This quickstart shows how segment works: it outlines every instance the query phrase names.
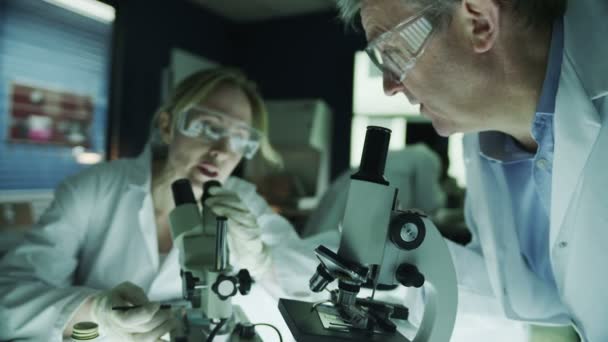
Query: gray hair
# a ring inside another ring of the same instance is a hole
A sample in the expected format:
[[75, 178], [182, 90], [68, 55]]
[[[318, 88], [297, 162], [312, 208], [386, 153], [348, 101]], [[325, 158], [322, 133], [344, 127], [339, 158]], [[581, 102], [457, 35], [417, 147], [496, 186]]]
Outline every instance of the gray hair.
[[341, 18], [345, 23], [353, 25], [355, 19], [359, 12], [361, 8], [361, 0], [337, 0], [336, 3]]
[[[438, 26], [446, 22], [447, 19], [451, 18], [451, 11], [453, 7], [460, 0], [403, 0], [415, 8], [419, 9], [428, 8], [429, 19], [433, 24]], [[346, 25], [349, 25], [354, 28], [356, 27], [356, 19], [361, 7], [362, 0], [336, 0], [336, 2], [340, 16]]]
[[[510, 6], [528, 27], [538, 27], [550, 25], [558, 18], [564, 15], [567, 5], [567, 0], [495, 0], [501, 6]], [[409, 4], [420, 7], [425, 7], [432, 6], [432, 12], [443, 22], [449, 21], [454, 5], [461, 2], [459, 0], [403, 0]], [[355, 20], [361, 8], [361, 4], [362, 0], [335, 0], [342, 20], [348, 25], [354, 26]]]

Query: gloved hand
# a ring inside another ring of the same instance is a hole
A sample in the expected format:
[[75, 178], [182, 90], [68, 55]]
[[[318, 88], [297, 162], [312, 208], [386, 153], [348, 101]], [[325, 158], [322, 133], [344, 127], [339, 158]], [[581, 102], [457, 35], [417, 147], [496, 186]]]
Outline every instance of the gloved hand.
[[246, 268], [254, 279], [261, 279], [271, 267], [271, 259], [268, 249], [261, 240], [261, 231], [256, 218], [242, 201], [236, 192], [220, 187], [212, 187], [209, 191], [211, 196], [206, 201], [204, 205], [208, 206], [217, 216], [224, 216], [228, 218], [228, 239], [231, 248], [230, 253], [235, 255], [239, 267]]
[[[162, 341], [161, 337], [172, 329], [177, 324], [171, 317], [171, 310], [161, 309], [159, 303], [149, 302], [143, 290], [137, 286], [129, 282], [124, 282], [112, 289], [94, 296], [91, 302], [91, 307], [92, 319], [99, 324], [100, 328], [107, 337], [112, 341], [143, 342], [153, 342]], [[139, 305], [140, 307], [122, 311], [111, 309], [115, 306], [125, 306]]]

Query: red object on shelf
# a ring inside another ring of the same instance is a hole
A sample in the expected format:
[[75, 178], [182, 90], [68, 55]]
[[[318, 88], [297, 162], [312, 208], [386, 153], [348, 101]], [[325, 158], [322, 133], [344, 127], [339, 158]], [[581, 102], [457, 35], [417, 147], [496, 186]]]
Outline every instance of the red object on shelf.
[[58, 145], [90, 147], [91, 140], [90, 131], [93, 117], [94, 101], [92, 96], [75, 94], [67, 91], [60, 91], [36, 86], [12, 83], [9, 131], [9, 140], [13, 142], [25, 142]]

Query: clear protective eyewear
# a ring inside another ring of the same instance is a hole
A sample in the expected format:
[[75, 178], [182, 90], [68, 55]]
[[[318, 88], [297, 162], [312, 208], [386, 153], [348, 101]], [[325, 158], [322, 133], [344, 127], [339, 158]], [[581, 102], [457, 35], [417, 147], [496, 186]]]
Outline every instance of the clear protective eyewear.
[[385, 32], [374, 39], [369, 43], [365, 50], [373, 62], [381, 71], [386, 72], [395, 80], [400, 82], [404, 81], [408, 73], [414, 66], [417, 60], [422, 54], [432, 34], [434, 28], [431, 22], [428, 18], [429, 11], [433, 6], [428, 6], [414, 16], [408, 18], [389, 31]]
[[228, 145], [231, 151], [237, 153], [242, 154], [245, 158], [250, 159], [254, 156], [260, 145], [262, 133], [240, 120], [232, 117], [220, 112], [201, 106], [197, 106], [178, 114], [177, 128], [182, 135], [192, 138], [199, 138], [207, 142], [216, 142], [223, 138], [227, 138], [229, 143]]

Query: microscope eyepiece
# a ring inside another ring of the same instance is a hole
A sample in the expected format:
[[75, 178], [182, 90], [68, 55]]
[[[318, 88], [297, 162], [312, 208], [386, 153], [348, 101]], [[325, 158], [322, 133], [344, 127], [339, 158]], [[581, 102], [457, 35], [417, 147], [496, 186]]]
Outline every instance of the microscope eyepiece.
[[203, 204], [210, 196], [209, 191], [207, 191], [213, 187], [221, 187], [221, 183], [219, 181], [211, 180], [212, 181], [208, 181], [203, 184], [203, 194], [201, 200]]
[[384, 177], [384, 173], [385, 167], [391, 132], [391, 130], [383, 127], [373, 126], [368, 126], [365, 138], [359, 171], [351, 176], [351, 179], [356, 179], [386, 185], [390, 184]]
[[183, 178], [175, 181], [171, 184], [173, 196], [176, 207], [185, 204], [191, 204], [189, 203], [195, 204], [196, 202], [192, 189], [191, 182], [187, 179]]

